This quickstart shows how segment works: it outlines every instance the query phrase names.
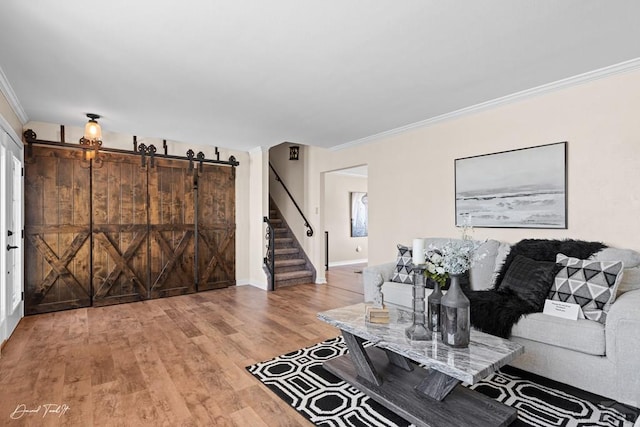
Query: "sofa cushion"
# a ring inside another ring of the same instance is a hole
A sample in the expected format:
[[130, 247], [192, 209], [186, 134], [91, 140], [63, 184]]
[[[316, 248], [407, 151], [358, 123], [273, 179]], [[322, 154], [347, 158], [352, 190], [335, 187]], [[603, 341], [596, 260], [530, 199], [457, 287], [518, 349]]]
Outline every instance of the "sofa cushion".
[[476, 250], [477, 259], [473, 264], [470, 270], [470, 276], [471, 288], [474, 290], [482, 290], [491, 288], [493, 285], [493, 277], [496, 266], [496, 262], [501, 244], [499, 241], [490, 239], [482, 243]]
[[622, 278], [618, 287], [617, 292], [616, 298], [622, 294], [629, 291], [640, 290], [640, 267], [635, 267], [631, 268], [624, 268]]
[[589, 258], [598, 261], [622, 261], [624, 267], [623, 276], [617, 290], [617, 296], [618, 296], [625, 292], [640, 289], [640, 253], [631, 249], [609, 248], [605, 248]]
[[393, 282], [409, 284], [413, 283], [413, 277], [412, 270], [413, 266], [412, 259], [412, 248], [399, 244], [397, 245], [398, 253], [396, 264], [391, 280]]
[[510, 265], [500, 285], [499, 290], [510, 289], [526, 304], [530, 306], [533, 311], [542, 311], [545, 301], [554, 282], [554, 278], [562, 266], [554, 262], [542, 261], [536, 261], [521, 255], [517, 255]]
[[605, 332], [605, 326], [601, 323], [588, 320], [570, 320], [541, 313], [533, 313], [523, 316], [513, 327], [511, 332], [513, 337], [525, 338], [530, 340], [598, 356], [604, 356], [606, 347]]
[[556, 277], [549, 295], [549, 299], [579, 304], [586, 319], [594, 320], [602, 323], [606, 322], [606, 314], [610, 304], [615, 300], [616, 292], [622, 276], [623, 265], [621, 261], [602, 262], [591, 260], [585, 260], [569, 257], [562, 254], [557, 254], [557, 263], [564, 265]]
[[[382, 285], [381, 290], [384, 296], [384, 302], [390, 304], [401, 306], [411, 310], [413, 305], [413, 299], [412, 286], [407, 286], [406, 284], [394, 282], [384, 282]], [[425, 289], [425, 302], [433, 290], [431, 289]]]

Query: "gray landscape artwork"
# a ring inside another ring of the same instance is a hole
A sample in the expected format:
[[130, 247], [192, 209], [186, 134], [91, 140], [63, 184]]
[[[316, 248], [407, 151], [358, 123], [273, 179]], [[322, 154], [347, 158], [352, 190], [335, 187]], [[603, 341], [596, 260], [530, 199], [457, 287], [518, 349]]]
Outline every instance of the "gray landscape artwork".
[[456, 226], [521, 228], [566, 228], [566, 142], [558, 143], [455, 160], [456, 210]]

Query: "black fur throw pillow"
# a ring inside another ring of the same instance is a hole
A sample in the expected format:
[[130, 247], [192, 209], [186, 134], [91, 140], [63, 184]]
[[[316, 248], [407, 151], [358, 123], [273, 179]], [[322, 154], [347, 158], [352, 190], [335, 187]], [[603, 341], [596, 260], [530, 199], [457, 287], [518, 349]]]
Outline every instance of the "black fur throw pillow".
[[537, 261], [518, 254], [509, 267], [501, 283], [499, 290], [511, 289], [517, 296], [535, 312], [542, 311], [544, 303], [548, 296], [549, 291], [553, 285], [556, 274], [562, 269], [562, 265], [547, 261]]
[[512, 289], [505, 289], [503, 290], [492, 290], [470, 291], [466, 294], [470, 301], [470, 322], [473, 327], [483, 332], [498, 336], [504, 338], [510, 338], [512, 327], [523, 315], [533, 311], [531, 307], [516, 295]]
[[579, 240], [566, 239], [562, 240], [538, 239], [524, 239], [512, 246], [510, 251], [497, 276], [494, 289], [498, 289], [510, 265], [518, 254], [537, 261], [546, 261], [555, 262], [557, 253], [562, 253], [570, 257], [582, 259], [586, 259], [595, 253], [607, 247], [607, 246], [600, 242], [590, 242]]

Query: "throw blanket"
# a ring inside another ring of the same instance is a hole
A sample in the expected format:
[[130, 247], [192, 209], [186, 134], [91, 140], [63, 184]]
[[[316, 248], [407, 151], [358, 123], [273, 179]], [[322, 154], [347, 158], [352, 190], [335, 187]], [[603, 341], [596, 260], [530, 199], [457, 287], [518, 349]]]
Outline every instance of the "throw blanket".
[[599, 242], [589, 242], [577, 240], [560, 240], [526, 239], [513, 245], [497, 277], [496, 283], [493, 289], [481, 291], [470, 291], [466, 293], [471, 303], [470, 307], [470, 320], [473, 327], [487, 333], [505, 338], [509, 338], [513, 326], [522, 316], [536, 311], [531, 304], [522, 300], [510, 289], [500, 289], [501, 283], [511, 263], [517, 255], [522, 255], [537, 261], [548, 261], [555, 262], [557, 253], [562, 253], [568, 256], [583, 259], [584, 260], [607, 246]]

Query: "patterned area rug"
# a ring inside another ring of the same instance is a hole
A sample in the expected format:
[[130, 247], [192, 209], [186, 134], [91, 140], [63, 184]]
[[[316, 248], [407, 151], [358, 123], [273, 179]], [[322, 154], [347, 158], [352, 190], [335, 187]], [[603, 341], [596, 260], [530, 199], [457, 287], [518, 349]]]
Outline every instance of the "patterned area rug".
[[[347, 426], [360, 427], [364, 426], [381, 427], [410, 426], [411, 424], [372, 400], [356, 389], [328, 372], [322, 366], [322, 362], [346, 353], [347, 349], [341, 336], [275, 358], [268, 361], [249, 366], [247, 370], [311, 422], [320, 427]], [[637, 416], [637, 412], [618, 404], [602, 405], [603, 398], [580, 391], [563, 385], [564, 391], [543, 384], [539, 377], [528, 378], [526, 373], [514, 368], [506, 367], [470, 388], [518, 409], [518, 419], [511, 426], [562, 426], [571, 427], [588, 426], [631, 427]]]

